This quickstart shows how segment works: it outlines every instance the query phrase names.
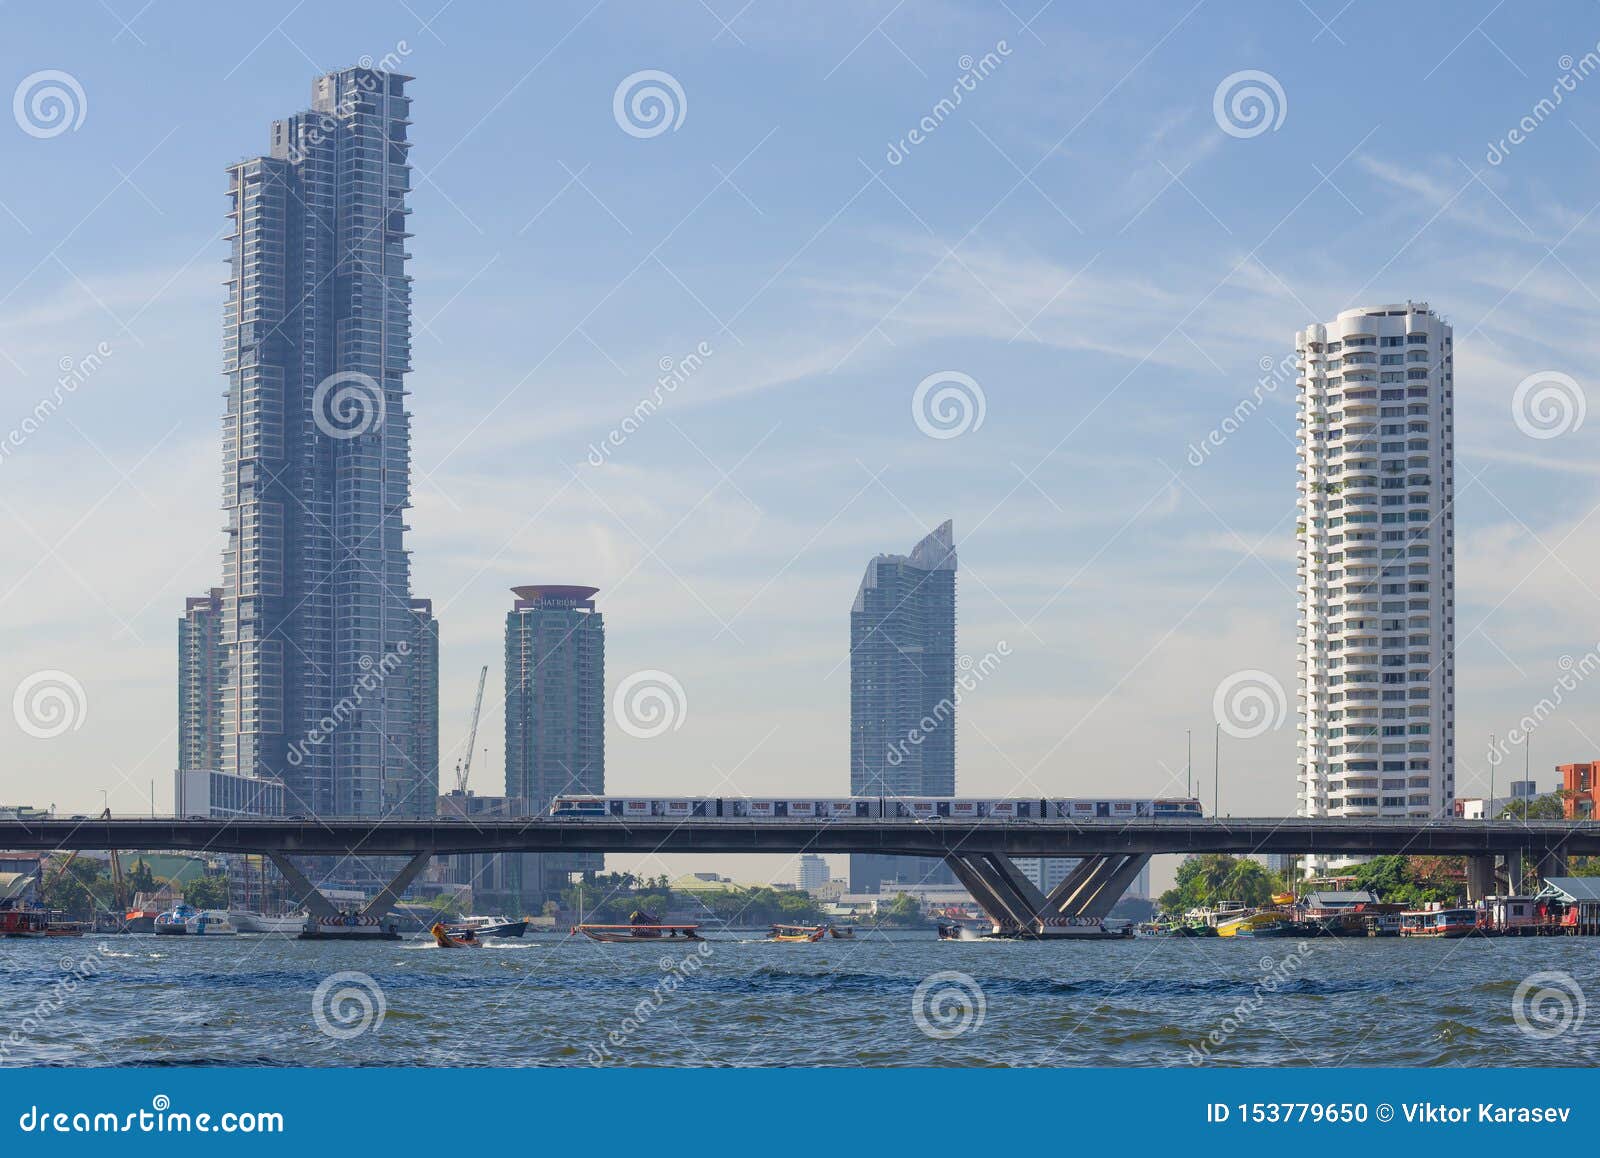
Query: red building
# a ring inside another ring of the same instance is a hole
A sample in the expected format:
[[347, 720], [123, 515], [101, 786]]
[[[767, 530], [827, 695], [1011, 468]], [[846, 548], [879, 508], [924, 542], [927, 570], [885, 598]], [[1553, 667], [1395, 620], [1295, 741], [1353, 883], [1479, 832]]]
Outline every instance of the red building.
[[1561, 765], [1556, 768], [1561, 775], [1564, 793], [1563, 804], [1566, 817], [1570, 819], [1591, 819], [1600, 818], [1600, 762]]

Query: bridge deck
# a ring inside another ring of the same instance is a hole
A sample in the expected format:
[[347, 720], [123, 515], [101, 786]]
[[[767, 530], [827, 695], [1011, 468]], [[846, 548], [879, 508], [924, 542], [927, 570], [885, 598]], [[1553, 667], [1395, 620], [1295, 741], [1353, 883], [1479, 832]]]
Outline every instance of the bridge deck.
[[1113, 854], [1260, 853], [1376, 854], [1391, 853], [1462, 855], [1558, 850], [1567, 855], [1600, 855], [1600, 822], [1262, 818], [1023, 821], [727, 819], [414, 819], [325, 818], [200, 820], [168, 818], [21, 821], [0, 819], [0, 850], [146, 849], [384, 855], [578, 851], [748, 853], [851, 852], [941, 856], [956, 853], [1070, 857]]

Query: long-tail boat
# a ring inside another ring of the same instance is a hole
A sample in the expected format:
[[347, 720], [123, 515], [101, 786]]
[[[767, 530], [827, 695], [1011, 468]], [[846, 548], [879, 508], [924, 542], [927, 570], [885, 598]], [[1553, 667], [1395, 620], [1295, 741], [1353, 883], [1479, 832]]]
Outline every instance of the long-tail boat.
[[768, 940], [775, 942], [795, 943], [821, 941], [827, 934], [827, 926], [806, 926], [773, 924]]
[[445, 928], [442, 923], [437, 922], [429, 929], [437, 944], [441, 948], [450, 948], [465, 947], [482, 948], [482, 942], [473, 934], [469, 931], [460, 931], [453, 933]]

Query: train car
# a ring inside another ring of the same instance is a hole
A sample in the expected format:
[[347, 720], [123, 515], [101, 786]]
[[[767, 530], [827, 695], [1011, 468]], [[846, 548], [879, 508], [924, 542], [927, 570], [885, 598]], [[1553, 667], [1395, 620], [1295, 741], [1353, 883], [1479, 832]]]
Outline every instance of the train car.
[[1203, 816], [1203, 809], [1198, 799], [1157, 799], [1152, 802], [1152, 815], [1157, 818], [1199, 818]]
[[605, 797], [585, 795], [563, 795], [552, 799], [550, 816], [561, 818], [603, 817], [608, 815], [607, 801]]
[[928, 822], [948, 819], [958, 821], [1089, 820], [1178, 819], [1203, 817], [1201, 803], [1194, 798], [1024, 799], [929, 797], [776, 798], [631, 798], [568, 794], [553, 798], [550, 816], [567, 819], [611, 817], [626, 819], [735, 819], [812, 821], [834, 819], [902, 819]]

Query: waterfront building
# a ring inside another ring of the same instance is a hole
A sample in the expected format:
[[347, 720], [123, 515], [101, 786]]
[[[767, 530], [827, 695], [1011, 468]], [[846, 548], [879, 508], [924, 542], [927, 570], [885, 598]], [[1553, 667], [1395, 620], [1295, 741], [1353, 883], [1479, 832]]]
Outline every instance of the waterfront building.
[[179, 652], [178, 675], [179, 699], [179, 770], [221, 768], [221, 711], [225, 666], [225, 651], [222, 644], [222, 589], [213, 587], [207, 595], [186, 599], [184, 618], [179, 621]]
[[[879, 555], [869, 563], [850, 612], [851, 684], [850, 788], [852, 796], [887, 797], [952, 796], [955, 791], [956, 553], [951, 522], [947, 520], [916, 544], [909, 555]], [[885, 881], [912, 884], [953, 884], [953, 875], [941, 862], [928, 858], [851, 854], [850, 884], [853, 892], [877, 892]]]
[[227, 818], [234, 817], [280, 817], [286, 814], [286, 787], [282, 781], [274, 778], [245, 776], [214, 769], [179, 769], [175, 777], [175, 815], [181, 817]]
[[1454, 679], [1453, 340], [1451, 327], [1422, 302], [1349, 309], [1330, 322], [1310, 326], [1296, 335], [1299, 405], [1298, 561], [1299, 673], [1298, 813], [1314, 817], [1425, 817], [1449, 814], [1454, 796]]
[[[544, 815], [557, 793], [604, 793], [605, 666], [603, 617], [594, 604], [598, 588], [566, 585], [534, 585], [514, 588], [515, 602], [505, 621], [505, 758], [506, 796], [522, 801], [528, 815]], [[559, 895], [573, 873], [602, 870], [603, 853], [566, 853], [562, 854], [517, 854], [512, 887], [519, 892], [526, 912]]]
[[231, 228], [224, 335], [227, 399], [223, 433], [223, 502], [227, 519], [220, 606], [223, 670], [214, 765], [229, 776], [282, 779], [292, 812], [362, 816], [431, 815], [437, 793], [437, 761], [427, 756], [426, 728], [436, 713], [436, 692], [416, 670], [436, 656], [437, 626], [412, 605], [405, 516], [410, 504], [410, 414], [406, 408], [411, 294], [406, 252], [410, 103], [403, 75], [370, 68], [348, 68], [314, 80], [311, 108], [271, 124], [269, 151], [228, 167]]
[[1070, 874], [1079, 862], [1079, 858], [1043, 857], [1014, 857], [1013, 862], [1019, 871], [1026, 877], [1042, 892], [1047, 895]]
[[811, 893], [827, 885], [830, 879], [830, 871], [828, 861], [819, 855], [807, 853], [800, 857], [799, 868], [799, 889]]
[[1556, 768], [1562, 779], [1563, 807], [1566, 818], [1588, 820], [1600, 817], [1600, 762], [1563, 764]]

